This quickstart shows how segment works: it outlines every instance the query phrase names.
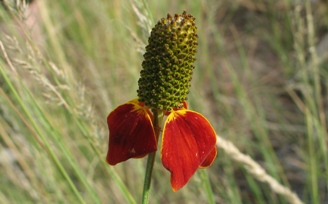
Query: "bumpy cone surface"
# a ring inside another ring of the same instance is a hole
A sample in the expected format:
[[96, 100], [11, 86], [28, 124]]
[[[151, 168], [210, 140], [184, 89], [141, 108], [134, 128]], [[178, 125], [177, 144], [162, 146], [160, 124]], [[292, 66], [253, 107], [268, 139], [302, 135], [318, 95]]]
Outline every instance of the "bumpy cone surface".
[[144, 103], [149, 107], [162, 110], [169, 110], [181, 106], [181, 103], [187, 99], [187, 95], [189, 91], [192, 74], [194, 68], [193, 64], [196, 59], [195, 58], [198, 37], [196, 33], [197, 28], [194, 23], [195, 18], [184, 11], [182, 15], [176, 14], [173, 18], [169, 13], [166, 19], [161, 19], [152, 30], [151, 35], [148, 40], [149, 44], [146, 48], [146, 52], [144, 55], [144, 60], [142, 64], [143, 68], [140, 73], [141, 76], [138, 82], [139, 86], [138, 93], [139, 101]]

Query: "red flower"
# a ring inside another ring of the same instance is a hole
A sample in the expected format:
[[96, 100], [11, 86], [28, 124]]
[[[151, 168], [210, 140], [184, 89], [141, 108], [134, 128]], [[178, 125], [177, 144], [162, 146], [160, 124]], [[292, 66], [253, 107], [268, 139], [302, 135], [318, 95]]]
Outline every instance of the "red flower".
[[[198, 113], [187, 109], [186, 103], [184, 103], [184, 107], [179, 109], [174, 109], [164, 114], [168, 116], [164, 124], [162, 139], [161, 154], [162, 163], [165, 168], [171, 172], [171, 184], [174, 191], [177, 191], [185, 185], [198, 168], [205, 168], [211, 165], [217, 155], [216, 142], [216, 133], [205, 117]], [[152, 122], [152, 114], [150, 109], [135, 99], [118, 107], [108, 115], [107, 121], [110, 133], [109, 143], [109, 147], [106, 159], [109, 164], [113, 165], [131, 158], [138, 158], [146, 156], [149, 153], [157, 150], [157, 143]]]

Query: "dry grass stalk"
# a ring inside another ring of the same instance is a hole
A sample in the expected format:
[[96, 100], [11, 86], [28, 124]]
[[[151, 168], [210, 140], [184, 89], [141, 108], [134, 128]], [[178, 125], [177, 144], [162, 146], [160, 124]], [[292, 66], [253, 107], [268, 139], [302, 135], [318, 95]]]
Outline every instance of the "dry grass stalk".
[[288, 188], [287, 187], [282, 185], [275, 179], [271, 176], [267, 174], [265, 170], [255, 161], [249, 156], [244, 154], [240, 152], [236, 146], [232, 143], [230, 141], [226, 140], [219, 136], [217, 136], [217, 144], [216, 142], [217, 147], [222, 149], [234, 160], [244, 165], [244, 166], [249, 173], [254, 176], [254, 178], [260, 181], [268, 184], [275, 193], [283, 195], [290, 203], [295, 204], [302, 204], [303, 202], [299, 199], [297, 195]]

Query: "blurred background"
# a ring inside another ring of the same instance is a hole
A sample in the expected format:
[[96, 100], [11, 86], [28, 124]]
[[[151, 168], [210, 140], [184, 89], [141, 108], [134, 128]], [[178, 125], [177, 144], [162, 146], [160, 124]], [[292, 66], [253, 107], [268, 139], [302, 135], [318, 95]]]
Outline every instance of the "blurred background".
[[[328, 138], [327, 134], [328, 82], [328, 0], [265, 0], [208, 0], [186, 1], [116, 0], [71, 1], [61, 0], [54, 1], [40, 0], [1, 0], [0, 9], [0, 203], [139, 203], [141, 199], [146, 159], [134, 159], [112, 167], [105, 163], [108, 139], [106, 117], [115, 107], [136, 97], [137, 83], [147, 40], [151, 29], [159, 19], [166, 17], [167, 13], [181, 13], [185, 10], [196, 17], [199, 40], [192, 86], [188, 97], [190, 108], [203, 114], [212, 124], [218, 135], [234, 143], [241, 152], [249, 155], [280, 183], [292, 189], [306, 203], [328, 203]], [[260, 182], [246, 171], [242, 165], [233, 161], [230, 155], [219, 149], [219, 154], [213, 165], [207, 170], [216, 203], [287, 203], [285, 198], [273, 192], [268, 185]], [[157, 153], [149, 203], [208, 203], [200, 169], [184, 188], [174, 193], [171, 188], [169, 172], [163, 167]]]

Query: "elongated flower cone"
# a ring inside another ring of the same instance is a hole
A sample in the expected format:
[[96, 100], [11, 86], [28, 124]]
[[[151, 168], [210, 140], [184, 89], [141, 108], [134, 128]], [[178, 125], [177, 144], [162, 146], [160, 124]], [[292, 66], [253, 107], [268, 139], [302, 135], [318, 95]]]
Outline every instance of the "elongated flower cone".
[[152, 30], [151, 35], [148, 40], [149, 44], [146, 48], [146, 52], [144, 55], [144, 60], [142, 64], [143, 68], [140, 73], [141, 77], [138, 82], [139, 86], [138, 95], [140, 101], [145, 103], [148, 106], [155, 109], [166, 110], [179, 106], [182, 102], [186, 100], [189, 91], [192, 74], [194, 68], [193, 64], [196, 59], [195, 58], [198, 37], [196, 33], [197, 28], [194, 23], [195, 18], [185, 12], [181, 15], [176, 14], [174, 17], [168, 14], [167, 19], [161, 19]]

